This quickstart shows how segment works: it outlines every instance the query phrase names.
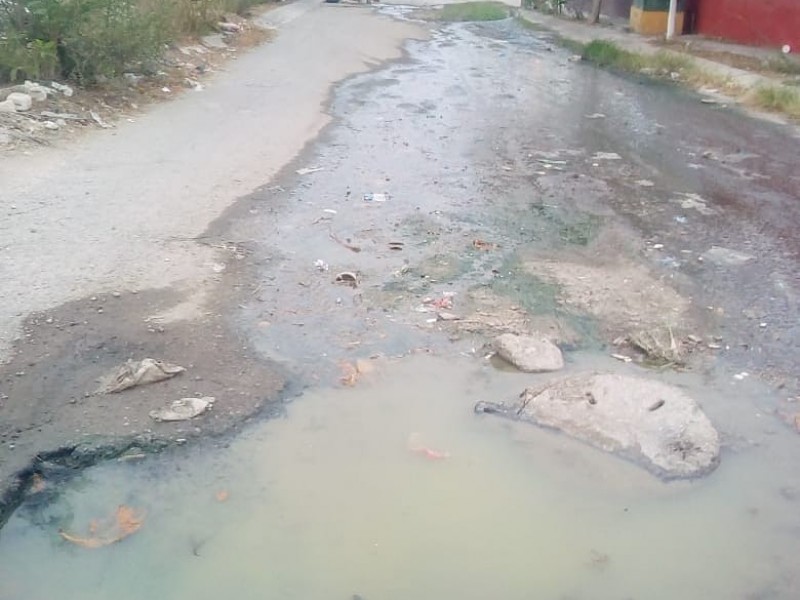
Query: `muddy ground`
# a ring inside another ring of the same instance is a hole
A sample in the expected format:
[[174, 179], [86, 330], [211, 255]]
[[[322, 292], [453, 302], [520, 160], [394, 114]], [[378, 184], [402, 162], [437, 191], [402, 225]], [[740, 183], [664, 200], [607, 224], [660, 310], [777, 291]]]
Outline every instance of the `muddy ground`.
[[[423, 353], [487, 355], [484, 347], [494, 334], [508, 332], [547, 334], [566, 351], [583, 350], [624, 355], [656, 367], [702, 372], [713, 386], [729, 386], [744, 378], [762, 378], [775, 392], [753, 400], [779, 424], [783, 415], [791, 427], [798, 386], [798, 203], [800, 179], [794, 164], [800, 145], [786, 130], [751, 120], [734, 111], [702, 104], [684, 90], [618, 77], [572, 61], [542, 34], [509, 20], [483, 24], [423, 24], [431, 39], [406, 42], [404, 57], [340, 84], [330, 100], [331, 125], [271, 181], [235, 202], [201, 234], [180, 240], [185, 249], [212, 256], [211, 274], [190, 286], [95, 293], [29, 316], [9, 362], [0, 369], [0, 468], [5, 518], [36, 470], [47, 471], [41, 460], [76, 466], [201, 435], [228, 432], [254, 415], [273, 414], [293, 390], [312, 385], [357, 385], [356, 365], [381, 357]], [[188, 368], [175, 379], [111, 396], [93, 395], [99, 377], [127, 358], [163, 358]], [[155, 424], [146, 414], [178, 396], [216, 396], [213, 411], [187, 424]], [[638, 333], [672, 331], [681, 352], [679, 361], [654, 360], [625, 341]], [[402, 17], [403, 10], [389, 7], [382, 12]]]

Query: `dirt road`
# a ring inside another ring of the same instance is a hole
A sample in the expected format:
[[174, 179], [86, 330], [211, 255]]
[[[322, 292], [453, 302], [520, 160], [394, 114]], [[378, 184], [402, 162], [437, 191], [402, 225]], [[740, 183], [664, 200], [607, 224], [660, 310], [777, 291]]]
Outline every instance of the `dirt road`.
[[[495, 332], [534, 332], [549, 336], [564, 349], [634, 357], [704, 373], [710, 386], [752, 390], [752, 402], [732, 411], [711, 405], [712, 415], [729, 438], [737, 435], [736, 415], [756, 409], [769, 413], [772, 427], [794, 412], [786, 399], [797, 395], [798, 325], [798, 176], [794, 163], [800, 143], [786, 131], [707, 104], [677, 89], [623, 79], [575, 62], [542, 33], [527, 31], [513, 20], [452, 26], [409, 22], [405, 9], [337, 7], [301, 1], [269, 14], [280, 29], [276, 41], [239, 59], [205, 91], [156, 108], [140, 120], [68, 147], [0, 164], [2, 190], [2, 331], [6, 344], [15, 344], [0, 378], [0, 478], [8, 484], [19, 469], [46, 470], [48, 461], [74, 466], [195, 436], [229, 430], [303, 385], [336, 385], [341, 377], [358, 377], [358, 359], [423, 352], [476, 354]], [[188, 368], [172, 381], [114, 396], [93, 396], [97, 379], [127, 358], [164, 358]], [[214, 411], [190, 424], [153, 424], [148, 411], [183, 396], [215, 396]], [[626, 339], [666, 331], [675, 337], [681, 360], [641, 355]]]
[[[425, 35], [420, 28], [361, 10], [330, 10], [313, 1], [303, 0], [264, 14], [262, 25], [278, 29], [277, 39], [237, 59], [200, 94], [190, 94], [152, 109], [135, 121], [34, 155], [22, 155], [0, 162], [0, 281], [0, 360], [8, 363], [0, 376], [0, 441], [0, 499], [14, 473], [30, 464], [36, 454], [71, 446], [88, 436], [149, 436], [147, 411], [120, 405], [116, 398], [108, 402], [85, 401], [104, 371], [140, 352], [158, 353], [177, 362], [211, 365], [217, 382], [201, 386], [209, 390], [250, 379], [249, 390], [237, 390], [238, 399], [221, 419], [220, 429], [253, 410], [282, 387], [282, 378], [272, 368], [256, 367], [241, 377], [240, 342], [220, 331], [221, 309], [211, 295], [219, 290], [231, 245], [203, 234], [210, 222], [241, 196], [266, 183], [331, 121], [326, 108], [332, 84], [401, 56], [403, 41]], [[166, 400], [160, 395], [149, 399], [152, 408]]]

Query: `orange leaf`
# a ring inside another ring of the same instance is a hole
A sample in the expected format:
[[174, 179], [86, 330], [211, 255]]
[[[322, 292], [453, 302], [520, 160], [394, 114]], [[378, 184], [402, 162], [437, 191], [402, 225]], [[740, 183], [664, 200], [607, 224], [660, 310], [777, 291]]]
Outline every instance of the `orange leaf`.
[[144, 513], [138, 513], [132, 508], [121, 504], [111, 518], [103, 520], [91, 520], [88, 526], [88, 536], [84, 537], [71, 534], [59, 529], [59, 535], [67, 541], [79, 546], [92, 549], [98, 548], [116, 543], [138, 531], [144, 522]]

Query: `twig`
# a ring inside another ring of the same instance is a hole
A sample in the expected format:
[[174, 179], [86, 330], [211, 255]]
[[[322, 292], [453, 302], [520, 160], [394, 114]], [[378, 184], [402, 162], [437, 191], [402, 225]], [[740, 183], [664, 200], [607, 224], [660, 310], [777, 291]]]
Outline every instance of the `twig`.
[[358, 246], [352, 245], [339, 238], [336, 234], [331, 231], [329, 233], [330, 238], [344, 247], [352, 251], [357, 253], [361, 252], [361, 248]]

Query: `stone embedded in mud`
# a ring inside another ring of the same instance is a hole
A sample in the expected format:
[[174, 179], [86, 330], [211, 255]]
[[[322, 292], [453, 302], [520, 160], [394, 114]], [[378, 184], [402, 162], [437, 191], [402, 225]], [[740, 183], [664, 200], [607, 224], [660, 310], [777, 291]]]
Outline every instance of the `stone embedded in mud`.
[[635, 377], [610, 374], [596, 374], [575, 377], [560, 381], [541, 389], [527, 389], [521, 394], [519, 403], [515, 406], [483, 410], [476, 406], [476, 411], [516, 415], [519, 419], [556, 429], [605, 451], [620, 455], [641, 463], [653, 473], [665, 479], [696, 477], [709, 473], [719, 464], [720, 442], [718, 432], [694, 400], [675, 387], [660, 382]]
[[562, 369], [564, 365], [563, 357], [560, 349], [552, 342], [544, 338], [524, 335], [517, 335], [508, 333], [499, 336], [493, 341], [494, 348], [498, 355], [521, 371], [533, 373], [555, 371]]

